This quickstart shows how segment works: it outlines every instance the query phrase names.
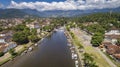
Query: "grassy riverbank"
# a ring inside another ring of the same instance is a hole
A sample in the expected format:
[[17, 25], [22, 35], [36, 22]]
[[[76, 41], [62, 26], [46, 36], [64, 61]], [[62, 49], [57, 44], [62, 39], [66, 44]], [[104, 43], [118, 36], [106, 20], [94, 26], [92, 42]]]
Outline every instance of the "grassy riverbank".
[[[4, 64], [10, 60], [14, 59], [15, 57], [21, 55], [21, 53], [22, 53], [30, 47], [34, 45], [34, 43], [30, 42], [26, 44], [18, 45], [18, 46], [13, 49], [15, 49], [15, 53], [17, 53], [17, 55], [13, 57], [9, 52], [5, 53], [4, 56], [0, 57], [0, 66]], [[50, 35], [52, 32], [48, 33], [49, 32], [43, 32], [46, 34], [42, 35], [41, 34], [42, 38], [44, 38]]]
[[[28, 42], [30, 43], [27, 44], [19, 45], [15, 48], [14, 48], [16, 53], [18, 54], [15, 56], [19, 55], [24, 51], [30, 47], [33, 43]], [[0, 66], [9, 61], [10, 60], [11, 60], [16, 56], [13, 57], [8, 51], [4, 56], [0, 57]]]
[[83, 36], [80, 32], [80, 31], [71, 30], [72, 34], [73, 32], [72, 37], [74, 35], [73, 39], [74, 45], [75, 43], [78, 47], [79, 45], [83, 47], [85, 52], [88, 53], [93, 56], [93, 57], [95, 61], [99, 67], [111, 67], [107, 62], [97, 50], [88, 43], [85, 42], [81, 36]]

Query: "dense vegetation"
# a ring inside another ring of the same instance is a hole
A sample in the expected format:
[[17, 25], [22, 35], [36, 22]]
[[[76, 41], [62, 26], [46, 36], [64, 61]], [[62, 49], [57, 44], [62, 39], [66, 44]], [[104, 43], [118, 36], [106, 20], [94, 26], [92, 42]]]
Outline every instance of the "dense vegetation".
[[119, 46], [120, 46], [120, 38], [118, 39], [116, 44]]
[[18, 9], [0, 9], [0, 18], [23, 18], [25, 16], [30, 14], [28, 14]]
[[78, 23], [80, 25], [82, 23], [89, 23], [87, 22], [92, 23], [94, 24], [95, 22], [102, 26], [103, 28], [108, 29], [110, 28], [108, 27], [112, 26], [109, 24], [114, 24], [112, 25], [118, 28], [120, 28], [120, 21], [119, 23], [120, 19], [120, 13], [115, 13], [109, 12], [111, 13], [101, 13], [91, 14], [86, 16], [73, 18], [72, 19], [71, 21]]
[[15, 52], [15, 49], [10, 49], [9, 52], [12, 56], [13, 57], [14, 57], [18, 54]]
[[101, 43], [102, 42], [104, 37], [103, 34], [96, 32], [98, 33], [95, 33], [92, 37], [91, 44], [92, 42], [93, 46], [98, 47]]
[[21, 25], [16, 25], [18, 26], [14, 27], [15, 34], [13, 36], [13, 41], [17, 42], [19, 44], [25, 44], [29, 42], [29, 41], [34, 42], [36, 42], [40, 39], [37, 37], [37, 33], [36, 29], [31, 29], [31, 30], [23, 24], [19, 24]]
[[0, 56], [1, 58], [4, 54], [4, 52], [0, 52]]
[[76, 22], [76, 23], [80, 28], [93, 35], [91, 43], [94, 45], [92, 46], [99, 46], [101, 43], [104, 37], [103, 36], [106, 30], [108, 30], [112, 28], [113, 27], [118, 28], [119, 30], [120, 26], [120, 13], [115, 13], [109, 12], [111, 13], [98, 13], [85, 16], [81, 17], [76, 17], [71, 19], [72, 22]]
[[82, 54], [84, 55], [84, 59], [82, 60], [84, 60], [84, 64], [86, 65], [83, 66], [88, 67], [98, 67], [95, 62], [93, 57], [89, 54], [87, 53]]

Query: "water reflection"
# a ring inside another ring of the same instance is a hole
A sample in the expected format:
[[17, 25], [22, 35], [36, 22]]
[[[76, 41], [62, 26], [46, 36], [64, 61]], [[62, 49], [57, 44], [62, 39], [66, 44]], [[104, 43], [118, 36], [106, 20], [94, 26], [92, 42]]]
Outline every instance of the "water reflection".
[[75, 65], [74, 66], [74, 61], [72, 60], [70, 51], [67, 45], [67, 40], [65, 35], [64, 34], [63, 30], [59, 31], [57, 31], [52, 34], [52, 35], [47, 38], [45, 38], [42, 42], [42, 44], [41, 42], [39, 47], [38, 45], [38, 48], [31, 53], [29, 53], [21, 57], [16, 58], [15, 60], [4, 65], [3, 67], [74, 67]]

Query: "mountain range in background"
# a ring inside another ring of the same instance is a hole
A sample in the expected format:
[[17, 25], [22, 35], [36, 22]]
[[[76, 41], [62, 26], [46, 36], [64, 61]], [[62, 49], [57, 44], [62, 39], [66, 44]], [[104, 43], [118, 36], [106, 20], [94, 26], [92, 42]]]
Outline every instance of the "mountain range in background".
[[116, 12], [120, 12], [120, 7], [118, 8], [105, 9], [101, 9], [87, 10], [70, 10], [66, 11], [60, 10], [44, 11], [40, 12], [36, 10], [30, 9], [0, 9], [0, 18], [22, 18], [26, 16], [42, 17], [69, 17], [80, 16], [89, 14], [93, 13], [102, 12], [111, 12], [109, 11]]

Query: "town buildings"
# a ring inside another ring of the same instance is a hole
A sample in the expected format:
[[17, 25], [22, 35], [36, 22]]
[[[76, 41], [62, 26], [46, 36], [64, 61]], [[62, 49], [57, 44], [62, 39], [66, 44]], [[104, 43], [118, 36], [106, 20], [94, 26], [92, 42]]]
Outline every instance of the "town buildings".
[[11, 31], [2, 31], [4, 32], [0, 32], [0, 51], [5, 52], [6, 52], [12, 48], [16, 47], [18, 45], [14, 42], [12, 42], [12, 38], [13, 32]]
[[116, 28], [112, 28], [111, 30], [105, 32], [105, 37], [103, 43], [102, 41], [102, 45], [104, 45], [105, 49], [106, 52], [113, 57], [118, 60], [120, 60], [120, 46], [116, 45], [118, 39], [120, 39], [120, 30]]

